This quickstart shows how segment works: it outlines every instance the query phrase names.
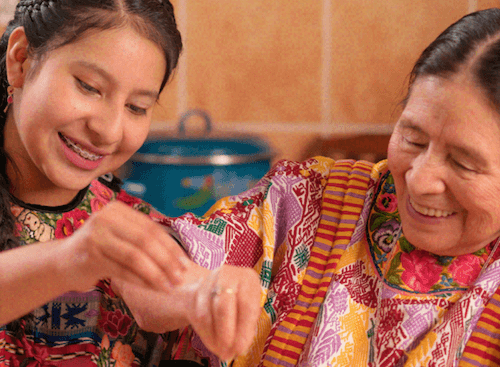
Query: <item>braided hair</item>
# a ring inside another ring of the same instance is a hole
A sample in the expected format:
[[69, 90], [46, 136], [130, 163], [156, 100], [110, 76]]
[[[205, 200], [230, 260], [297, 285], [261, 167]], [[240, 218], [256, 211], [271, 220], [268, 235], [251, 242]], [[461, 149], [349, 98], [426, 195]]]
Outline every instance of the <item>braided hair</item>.
[[[14, 233], [15, 221], [10, 209], [9, 179], [7, 175], [7, 162], [11, 162], [4, 148], [4, 131], [7, 115], [4, 110], [7, 104], [9, 82], [7, 78], [6, 61], [6, 54], [10, 36], [16, 28], [23, 27], [28, 41], [28, 55], [33, 59], [35, 70], [48, 52], [76, 41], [92, 30], [105, 30], [126, 26], [130, 26], [140, 34], [155, 43], [163, 50], [167, 64], [160, 92], [163, 90], [177, 64], [182, 48], [182, 40], [177, 27], [172, 4], [167, 0], [20, 0], [13, 16], [0, 40], [0, 252], [17, 247], [19, 242]], [[10, 323], [6, 326], [18, 339], [23, 336], [25, 322], [33, 319], [31, 315]]]

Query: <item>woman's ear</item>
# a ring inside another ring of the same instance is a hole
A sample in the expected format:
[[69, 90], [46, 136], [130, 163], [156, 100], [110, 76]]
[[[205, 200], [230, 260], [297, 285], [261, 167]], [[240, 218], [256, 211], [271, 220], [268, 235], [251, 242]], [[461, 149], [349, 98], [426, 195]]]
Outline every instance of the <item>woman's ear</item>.
[[23, 27], [18, 27], [11, 33], [6, 54], [6, 59], [7, 77], [10, 85], [16, 88], [20, 88], [23, 86], [29, 70], [28, 51], [28, 46], [29, 44]]

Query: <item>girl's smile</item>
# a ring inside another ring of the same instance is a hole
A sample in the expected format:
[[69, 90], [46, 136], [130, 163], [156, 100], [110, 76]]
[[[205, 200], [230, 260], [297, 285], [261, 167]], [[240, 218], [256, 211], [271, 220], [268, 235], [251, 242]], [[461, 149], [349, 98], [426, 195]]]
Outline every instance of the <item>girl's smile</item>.
[[80, 144], [73, 140], [59, 133], [59, 136], [64, 145], [63, 148], [66, 156], [70, 162], [84, 170], [92, 170], [97, 169], [104, 158], [105, 154], [103, 152], [102, 154], [98, 153], [94, 150], [84, 147]]
[[[141, 36], [130, 27], [90, 33], [77, 41], [53, 50], [42, 60], [18, 60], [20, 72], [10, 74], [11, 83], [16, 89], [13, 108], [8, 117], [5, 130], [5, 148], [12, 158], [19, 172], [12, 167], [8, 167], [15, 194], [21, 200], [34, 204], [54, 206], [68, 203], [96, 177], [114, 171], [127, 161], [143, 143], [147, 136], [154, 107], [165, 75], [166, 63], [162, 50], [153, 42]], [[14, 63], [20, 50], [26, 47], [24, 32], [17, 29], [8, 54]]]

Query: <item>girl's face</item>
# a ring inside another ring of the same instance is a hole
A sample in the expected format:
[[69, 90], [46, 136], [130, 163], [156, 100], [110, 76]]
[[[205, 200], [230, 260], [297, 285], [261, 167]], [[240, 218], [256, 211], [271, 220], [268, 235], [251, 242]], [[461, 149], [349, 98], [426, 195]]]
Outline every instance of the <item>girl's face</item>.
[[457, 76], [450, 80], [428, 77], [416, 81], [407, 104], [396, 126], [389, 145], [388, 161], [395, 183], [399, 210], [406, 238], [416, 247], [436, 254], [454, 256], [477, 251], [500, 235], [500, 117], [478, 88], [465, 77]]
[[[9, 82], [17, 88], [14, 97], [14, 104], [7, 120], [5, 132], [5, 148], [20, 171], [20, 175], [12, 174], [13, 170], [9, 170], [9, 176], [14, 184], [15, 195], [25, 201], [42, 205], [61, 205], [67, 203], [83, 188], [98, 176], [116, 170], [142, 145], [148, 134], [152, 113], [166, 69], [166, 61], [160, 48], [128, 27], [90, 33], [76, 42], [66, 45], [48, 53], [43, 60], [36, 64], [27, 59], [16, 75], [15, 63], [11, 62]], [[12, 62], [19, 55], [13, 46], [10, 54]]]

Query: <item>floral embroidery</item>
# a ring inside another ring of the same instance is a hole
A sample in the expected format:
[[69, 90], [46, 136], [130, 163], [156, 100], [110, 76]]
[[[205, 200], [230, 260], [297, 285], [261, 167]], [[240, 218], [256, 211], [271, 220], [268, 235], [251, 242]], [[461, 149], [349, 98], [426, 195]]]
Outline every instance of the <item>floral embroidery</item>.
[[113, 191], [107, 187], [102, 185], [91, 186], [90, 191], [96, 196], [90, 201], [90, 205], [93, 212], [99, 211], [112, 199], [113, 195]]
[[440, 266], [436, 263], [436, 259], [425, 251], [415, 250], [408, 253], [402, 253], [400, 258], [402, 267], [404, 269], [401, 275], [401, 280], [410, 287], [410, 288], [422, 293], [426, 293], [430, 291], [432, 286], [440, 280], [440, 275], [442, 270], [442, 266]]
[[108, 201], [112, 200], [114, 194], [112, 190], [106, 186], [102, 184], [98, 184], [100, 185], [93, 185], [90, 187], [90, 191], [97, 197], [105, 201], [106, 202], [110, 202]]
[[394, 246], [394, 245], [397, 240], [396, 235], [400, 226], [399, 222], [393, 219], [392, 219], [382, 224], [379, 229], [374, 235], [374, 240], [379, 247], [386, 253], [390, 252]]
[[59, 221], [57, 221], [57, 226], [55, 232], [55, 237], [59, 239], [68, 237], [74, 233], [74, 231], [81, 227], [85, 221], [90, 216], [86, 211], [79, 209], [75, 209], [70, 212], [64, 213]]
[[417, 293], [425, 293], [444, 292], [464, 290], [475, 280], [488, 256], [493, 244], [489, 245], [473, 254], [468, 254], [455, 257], [441, 256], [417, 249], [407, 241], [403, 234], [400, 235], [400, 220], [397, 205], [394, 182], [391, 173], [387, 172], [382, 178], [377, 188], [367, 224], [367, 238], [370, 251], [379, 274], [384, 276], [386, 282], [400, 290]]
[[130, 367], [135, 357], [132, 351], [131, 346], [127, 344], [123, 344], [119, 341], [117, 341], [114, 346], [111, 355], [116, 361], [115, 367]]
[[103, 331], [109, 334], [112, 338], [116, 338], [120, 335], [125, 337], [127, 335], [132, 323], [132, 319], [127, 315], [122, 313], [121, 309], [118, 309], [114, 311], [107, 311], [101, 310], [101, 318], [99, 324]]
[[92, 212], [96, 212], [101, 210], [107, 203], [103, 198], [99, 197], [94, 197], [90, 202]]
[[397, 200], [395, 195], [393, 194], [386, 193], [384, 194], [379, 196], [377, 200], [376, 204], [379, 209], [388, 213], [392, 213], [396, 211], [397, 209]]
[[460, 257], [455, 260], [448, 268], [454, 280], [461, 286], [466, 286], [470, 284], [479, 274], [481, 267], [481, 262], [479, 257], [471, 254], [467, 254]]
[[141, 200], [137, 198], [130, 195], [124, 191], [121, 191], [117, 196], [117, 200], [121, 201], [130, 206], [134, 206], [135, 205], [140, 204], [143, 202]]
[[135, 356], [130, 345], [124, 344], [120, 341], [115, 341], [113, 347], [111, 347], [111, 343], [107, 334], [105, 334], [102, 339], [100, 346], [101, 351], [98, 358], [96, 363], [98, 367], [131, 367], [133, 362], [134, 362]]
[[105, 334], [102, 339], [101, 342], [101, 349], [108, 350], [110, 349], [110, 343], [109, 338], [107, 334]]

